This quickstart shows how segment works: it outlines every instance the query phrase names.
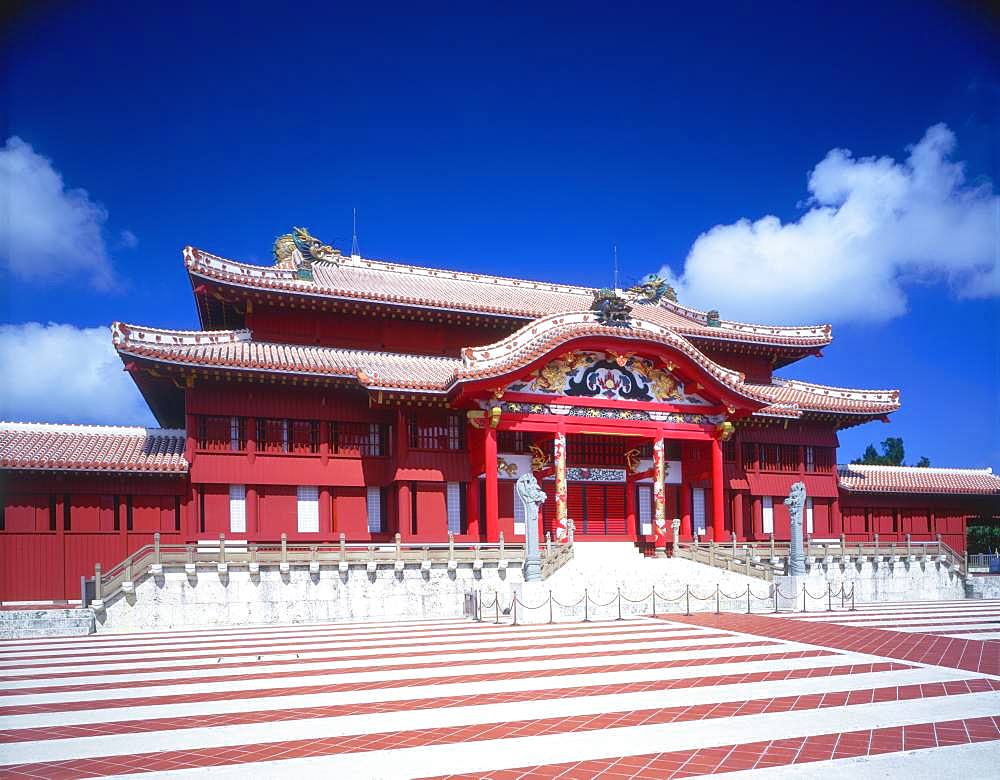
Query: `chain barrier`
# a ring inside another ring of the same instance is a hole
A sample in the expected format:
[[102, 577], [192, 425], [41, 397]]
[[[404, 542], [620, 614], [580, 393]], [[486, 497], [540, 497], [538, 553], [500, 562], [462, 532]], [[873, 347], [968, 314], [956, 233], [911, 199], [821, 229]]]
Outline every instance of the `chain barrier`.
[[[715, 600], [716, 614], [721, 614], [721, 600], [725, 599], [731, 603], [746, 598], [746, 614], [752, 614], [754, 598], [759, 602], [770, 602], [773, 598], [773, 609], [775, 613], [779, 612], [779, 600], [793, 601], [798, 594], [785, 594], [778, 585], [771, 585], [767, 595], [754, 594], [749, 584], [743, 592], [731, 594], [721, 591], [721, 586], [717, 585], [714, 592], [702, 597], [692, 591], [690, 585], [686, 585], [683, 593], [671, 598], [656, 592], [655, 587], [646, 596], [634, 598], [624, 595], [618, 586], [615, 597], [604, 604], [592, 600], [589, 595], [589, 589], [585, 589], [582, 597], [574, 603], [562, 603], [549, 591], [546, 600], [536, 606], [523, 603], [515, 593], [508, 609], [500, 609], [499, 594], [495, 593], [490, 604], [482, 603], [480, 592], [476, 593], [478, 622], [482, 622], [483, 611], [493, 610], [495, 614], [495, 623], [499, 624], [501, 613], [511, 615], [513, 625], [518, 625], [518, 608], [531, 611], [548, 608], [548, 623], [554, 623], [554, 605], [564, 610], [576, 610], [582, 603], [584, 608], [583, 622], [590, 622], [590, 606], [603, 609], [617, 605], [617, 620], [623, 620], [622, 603], [640, 604], [652, 599], [652, 616], [657, 616], [657, 598], [662, 603], [684, 602], [686, 615], [691, 615], [690, 598], [704, 602]], [[850, 610], [855, 612], [855, 585], [848, 593], [843, 582], [837, 592], [833, 590], [832, 584], [828, 583], [826, 593], [814, 594], [802, 585], [803, 612], [807, 611], [809, 597], [815, 601], [826, 597], [828, 611], [833, 611], [833, 598], [841, 598], [841, 607], [845, 609], [849, 599], [851, 605]], [[643, 614], [637, 611], [632, 614]]]

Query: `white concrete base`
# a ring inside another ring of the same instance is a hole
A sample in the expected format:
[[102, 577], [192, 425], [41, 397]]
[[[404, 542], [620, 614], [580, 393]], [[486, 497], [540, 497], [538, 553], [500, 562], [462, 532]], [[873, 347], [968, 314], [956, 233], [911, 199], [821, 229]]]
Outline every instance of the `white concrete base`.
[[292, 567], [285, 573], [275, 566], [264, 566], [254, 575], [246, 567], [231, 565], [223, 575], [213, 569], [200, 569], [193, 578], [180, 566], [166, 566], [162, 577], [148, 577], [137, 583], [133, 592], [108, 600], [102, 611], [96, 611], [97, 632], [125, 632], [176, 628], [375, 619], [451, 618], [464, 616], [466, 594], [480, 589], [500, 593], [507, 602], [513, 587], [521, 584], [521, 567], [514, 566], [502, 571], [489, 564], [474, 572], [471, 565], [461, 565], [450, 571], [444, 563], [427, 568], [412, 564], [399, 571], [394, 565], [381, 566], [371, 573], [366, 566], [351, 566], [346, 572], [335, 566], [323, 566], [311, 573], [308, 567]]
[[90, 609], [53, 607], [46, 609], [31, 608], [0, 611], [0, 639], [24, 639], [40, 637], [75, 636], [86, 635], [94, 632], [94, 614]]

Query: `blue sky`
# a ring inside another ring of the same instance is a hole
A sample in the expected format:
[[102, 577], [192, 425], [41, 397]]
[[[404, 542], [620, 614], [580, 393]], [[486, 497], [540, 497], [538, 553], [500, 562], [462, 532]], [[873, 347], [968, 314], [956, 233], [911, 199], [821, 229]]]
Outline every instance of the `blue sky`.
[[366, 256], [593, 285], [609, 283], [611, 245], [616, 243], [625, 280], [665, 267], [691, 305], [719, 308], [724, 316], [785, 323], [833, 321], [835, 340], [822, 359], [810, 358], [781, 372], [787, 376], [845, 386], [903, 389], [903, 408], [888, 425], [876, 423], [841, 433], [843, 459], [890, 435], [904, 436], [909, 461], [926, 454], [936, 465], [1000, 466], [997, 196], [1000, 81], [996, 24], [969, 6], [890, 2], [832, 4], [702, 4], [683, 10], [646, 4], [505, 5], [474, 12], [465, 4], [221, 4], [206, 13], [200, 4], [48, 3], [19, 17], [5, 41], [5, 110], [3, 186], [8, 216], [0, 245], [0, 369], [7, 375], [0, 416], [68, 421], [149, 422], [109, 354], [102, 329], [115, 319], [168, 327], [195, 327], [196, 317], [179, 250], [188, 243], [237, 259], [268, 262], [273, 238], [296, 224], [347, 250], [353, 207], [358, 209], [361, 252]]

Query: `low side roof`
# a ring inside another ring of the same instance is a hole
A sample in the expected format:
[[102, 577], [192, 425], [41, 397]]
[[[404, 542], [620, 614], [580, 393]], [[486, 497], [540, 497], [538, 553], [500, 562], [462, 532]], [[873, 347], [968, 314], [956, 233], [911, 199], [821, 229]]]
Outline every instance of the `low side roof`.
[[840, 486], [846, 491], [858, 493], [908, 493], [958, 495], [976, 494], [983, 495], [1000, 495], [1000, 476], [993, 474], [991, 469], [968, 469], [954, 468], [887, 466], [855, 464], [838, 466]]
[[[292, 269], [253, 265], [223, 258], [193, 247], [184, 248], [185, 263], [190, 275], [232, 286], [297, 295], [383, 303], [508, 317], [530, 320], [552, 314], [588, 309], [593, 301], [593, 288], [454, 271], [344, 256], [335, 262], [317, 261], [312, 264], [313, 280], [300, 280]], [[776, 326], [721, 320], [718, 326], [709, 326], [706, 313], [664, 299], [659, 304], [635, 306], [635, 315], [690, 337], [805, 349], [815, 349], [829, 344], [832, 338], [830, 325]]]
[[154, 429], [139, 427], [125, 427], [16, 422], [0, 422], [0, 469], [59, 471], [124, 472], [170, 474], [185, 474], [189, 465], [184, 457], [185, 431], [176, 429]]
[[757, 414], [798, 418], [805, 412], [837, 413], [860, 416], [881, 416], [899, 409], [899, 391], [852, 390], [781, 379], [771, 386], [745, 382], [743, 375], [714, 362], [681, 336], [661, 326], [636, 321], [632, 328], [614, 329], [596, 323], [594, 312], [575, 312], [541, 319], [493, 345], [465, 348], [462, 359], [253, 341], [250, 331], [172, 331], [116, 322], [112, 327], [114, 344], [121, 356], [183, 366], [323, 377], [354, 378], [367, 389], [395, 389], [444, 394], [459, 381], [502, 375], [529, 363], [571, 338], [594, 335], [615, 336], [666, 344], [683, 352], [719, 382], [748, 399], [768, 405]]

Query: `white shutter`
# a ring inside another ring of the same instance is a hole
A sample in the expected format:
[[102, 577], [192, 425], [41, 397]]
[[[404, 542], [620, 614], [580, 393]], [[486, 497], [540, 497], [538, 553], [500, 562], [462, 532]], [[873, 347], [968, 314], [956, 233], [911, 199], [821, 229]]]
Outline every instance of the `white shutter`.
[[514, 535], [525, 535], [526, 531], [526, 527], [524, 509], [523, 503], [517, 493], [516, 488], [516, 482], [511, 482], [510, 485], [514, 492]]
[[640, 532], [643, 536], [652, 534], [652, 486], [640, 484], [638, 487], [638, 509], [640, 525]]
[[692, 488], [692, 497], [694, 529], [696, 534], [704, 534], [706, 529], [705, 488]]
[[302, 533], [315, 533], [319, 531], [319, 506], [318, 487], [312, 486], [298, 486], [297, 491], [297, 513], [298, 531]]
[[229, 485], [229, 491], [230, 513], [230, 532], [241, 533], [246, 533], [245, 485]]
[[806, 522], [806, 533], [813, 534], [813, 501], [812, 497], [807, 497], [805, 506]]
[[446, 499], [447, 501], [447, 517], [448, 531], [454, 534], [461, 534], [461, 485], [457, 482], [448, 482]]
[[770, 496], [764, 496], [762, 499], [762, 530], [764, 534], [772, 533], [774, 529], [773, 514], [773, 498]]
[[367, 487], [367, 507], [368, 527], [369, 533], [380, 533], [383, 531], [382, 522], [382, 499], [381, 488], [377, 487]]

